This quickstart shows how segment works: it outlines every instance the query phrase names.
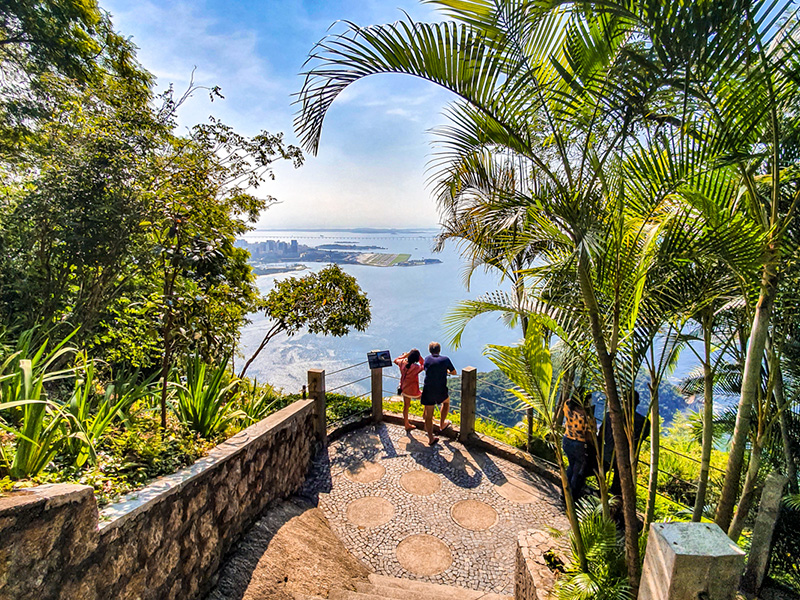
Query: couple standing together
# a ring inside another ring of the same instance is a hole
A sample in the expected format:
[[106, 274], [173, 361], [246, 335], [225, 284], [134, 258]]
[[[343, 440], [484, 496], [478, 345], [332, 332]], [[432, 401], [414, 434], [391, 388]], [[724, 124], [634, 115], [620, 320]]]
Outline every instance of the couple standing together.
[[[418, 349], [414, 349], [401, 355], [394, 361], [399, 367], [401, 372], [400, 391], [403, 397], [403, 413], [405, 428], [407, 432], [415, 428], [410, 424], [408, 416], [410, 405], [412, 399], [420, 399], [424, 409], [423, 416], [429, 445], [435, 445], [440, 439], [434, 435], [433, 418], [435, 406], [440, 405], [440, 416], [439, 431], [445, 431], [452, 423], [446, 419], [449, 409], [449, 392], [447, 386], [447, 374], [456, 375], [457, 371], [448, 357], [440, 355], [441, 349], [440, 344], [432, 341], [429, 345], [430, 355], [423, 360]], [[419, 385], [419, 374], [425, 370], [425, 384], [421, 392]]]

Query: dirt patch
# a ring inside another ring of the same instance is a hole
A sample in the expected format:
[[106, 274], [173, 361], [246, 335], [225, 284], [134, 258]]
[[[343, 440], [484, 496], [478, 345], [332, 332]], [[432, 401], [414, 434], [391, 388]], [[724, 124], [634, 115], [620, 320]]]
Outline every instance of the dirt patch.
[[297, 500], [277, 503], [255, 524], [223, 564], [217, 584], [205, 600], [294, 600], [293, 593], [326, 597], [331, 589], [355, 589], [355, 581], [366, 581], [369, 571], [350, 554], [331, 530], [322, 512]]

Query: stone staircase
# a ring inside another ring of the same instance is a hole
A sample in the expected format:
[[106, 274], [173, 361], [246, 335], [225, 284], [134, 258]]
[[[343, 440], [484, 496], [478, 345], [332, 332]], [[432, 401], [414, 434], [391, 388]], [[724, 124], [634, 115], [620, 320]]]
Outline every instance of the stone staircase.
[[[453, 586], [449, 586], [379, 575], [374, 573], [369, 575], [369, 582], [355, 582], [356, 590], [334, 589], [330, 591], [328, 600], [512, 600], [512, 596], [507, 596], [488, 592], [472, 590]], [[324, 600], [318, 597], [295, 594], [296, 600]]]

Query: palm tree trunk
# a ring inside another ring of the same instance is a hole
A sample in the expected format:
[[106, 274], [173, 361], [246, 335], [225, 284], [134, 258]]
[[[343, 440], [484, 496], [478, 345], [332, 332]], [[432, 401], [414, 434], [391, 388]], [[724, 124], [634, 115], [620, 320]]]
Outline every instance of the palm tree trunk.
[[608, 353], [600, 317], [600, 312], [594, 293], [587, 264], [588, 258], [584, 250], [578, 264], [578, 271], [583, 299], [588, 313], [596, 352], [604, 378], [605, 388], [612, 428], [612, 432], [622, 492], [625, 533], [626, 564], [632, 597], [636, 597], [638, 593], [640, 573], [639, 566], [638, 525], [636, 511], [636, 493], [632, 470], [628, 441], [625, 428], [625, 419], [619, 397], [612, 358]]
[[654, 373], [651, 369], [650, 376], [650, 383], [651, 403], [650, 412], [651, 426], [650, 469], [648, 485], [648, 493], [644, 531], [647, 532], [654, 518], [655, 502], [657, 492], [658, 476], [658, 472], [660, 457], [660, 416], [659, 405], [658, 380], [654, 385]]
[[724, 531], [729, 529], [738, 494], [746, 446], [750, 429], [752, 408], [761, 384], [762, 364], [771, 314], [777, 290], [775, 270], [777, 261], [777, 253], [773, 250], [773, 257], [764, 266], [762, 276], [761, 288], [751, 330], [746, 358], [736, 424], [731, 442], [731, 448], [725, 475], [724, 483], [717, 509], [716, 522]]
[[588, 565], [586, 557], [585, 549], [580, 529], [580, 525], [575, 508], [574, 500], [572, 496], [560, 446], [556, 442], [556, 459], [558, 462], [565, 502], [566, 511], [571, 530], [575, 541], [575, 549], [578, 556], [581, 569], [584, 573], [588, 573]]
[[748, 468], [743, 487], [741, 498], [739, 502], [735, 516], [728, 531], [728, 535], [734, 542], [738, 542], [750, 511], [755, 494], [755, 485], [762, 460], [762, 452], [764, 440], [764, 436], [759, 435], [751, 451]]
[[713, 419], [714, 415], [713, 404], [713, 380], [714, 376], [711, 366], [711, 338], [713, 323], [713, 313], [710, 306], [702, 317], [702, 322], [704, 341], [704, 358], [703, 362], [704, 378], [704, 397], [701, 466], [697, 494], [692, 517], [692, 522], [700, 522], [702, 518], [706, 500], [710, 466], [710, 462], [713, 446]]
[[784, 383], [780, 366], [778, 366], [775, 385], [775, 395], [779, 412], [779, 422], [781, 433], [786, 472], [789, 479], [789, 491], [796, 494], [798, 490], [797, 472], [797, 468], [793, 451], [784, 394]]

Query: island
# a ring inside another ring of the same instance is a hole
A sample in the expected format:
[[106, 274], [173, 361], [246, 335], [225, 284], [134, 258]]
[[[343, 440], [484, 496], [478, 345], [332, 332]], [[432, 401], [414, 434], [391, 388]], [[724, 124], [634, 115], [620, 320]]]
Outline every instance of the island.
[[359, 264], [368, 266], [385, 267], [401, 266], [405, 267], [441, 264], [440, 260], [431, 258], [411, 259], [411, 253], [391, 253], [369, 252], [369, 250], [384, 250], [384, 247], [352, 244], [339, 242], [312, 247], [300, 244], [295, 240], [286, 241], [270, 240], [252, 242], [242, 239], [237, 239], [236, 246], [247, 250], [250, 254], [250, 263], [257, 275], [268, 275], [303, 270], [307, 266], [297, 261], [340, 264]]

